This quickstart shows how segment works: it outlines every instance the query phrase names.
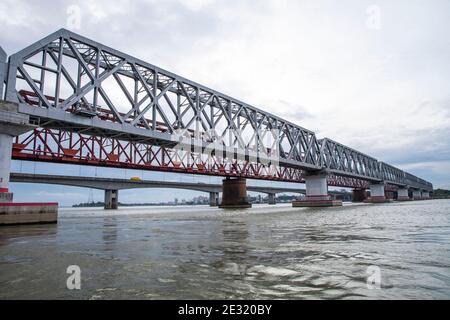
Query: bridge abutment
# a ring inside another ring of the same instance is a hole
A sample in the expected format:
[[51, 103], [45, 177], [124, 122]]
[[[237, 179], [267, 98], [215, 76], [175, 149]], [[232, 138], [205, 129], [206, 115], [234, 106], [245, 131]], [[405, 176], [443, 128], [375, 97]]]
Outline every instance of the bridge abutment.
[[413, 200], [422, 200], [422, 194], [420, 190], [414, 190], [413, 193]]
[[29, 116], [19, 113], [17, 104], [4, 101], [0, 101], [0, 225], [44, 223], [53, 223], [57, 222], [58, 208], [58, 203], [13, 203], [13, 194], [10, 192], [9, 187], [11, 168], [13, 141], [15, 137], [20, 135], [35, 128], [35, 126], [29, 124]]
[[12, 202], [13, 196], [9, 191], [9, 184], [11, 168], [11, 162], [13, 142], [14, 137], [18, 136], [35, 128], [35, 126], [29, 124], [29, 116], [19, 113], [17, 104], [5, 101], [0, 101], [0, 202]]
[[387, 198], [385, 194], [385, 187], [384, 183], [379, 183], [375, 184], [371, 184], [370, 187], [370, 197], [363, 202], [370, 203], [384, 203], [392, 201], [388, 199]]
[[219, 204], [219, 193], [215, 192], [210, 192], [209, 195], [209, 203], [210, 207], [217, 207]]
[[397, 191], [397, 201], [409, 201], [411, 200], [408, 193], [408, 189], [406, 188], [399, 188]]
[[232, 209], [245, 208], [251, 208], [252, 204], [248, 201], [246, 185], [246, 178], [228, 178], [223, 181], [223, 185], [222, 202], [219, 207], [227, 209], [228, 208]]
[[306, 198], [303, 200], [297, 200], [292, 202], [293, 207], [321, 207], [342, 206], [342, 200], [333, 200], [331, 196], [328, 194], [328, 190], [327, 175], [322, 173], [317, 174], [310, 174], [305, 177], [306, 191]]
[[110, 210], [113, 209], [113, 210], [118, 209], [118, 197], [119, 191], [117, 190], [105, 190], [105, 201], [104, 209]]

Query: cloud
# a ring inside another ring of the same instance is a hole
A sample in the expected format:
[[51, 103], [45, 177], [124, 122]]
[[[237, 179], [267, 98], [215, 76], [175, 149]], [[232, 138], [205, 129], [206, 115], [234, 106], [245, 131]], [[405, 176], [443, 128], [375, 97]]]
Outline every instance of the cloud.
[[403, 164], [401, 169], [408, 170], [415, 169], [430, 170], [436, 173], [450, 172], [450, 160], [446, 161], [438, 161], [420, 162]]

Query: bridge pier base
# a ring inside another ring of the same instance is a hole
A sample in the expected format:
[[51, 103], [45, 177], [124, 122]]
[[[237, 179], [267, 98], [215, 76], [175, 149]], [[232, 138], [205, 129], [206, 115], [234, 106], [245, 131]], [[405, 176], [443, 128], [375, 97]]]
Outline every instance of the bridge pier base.
[[246, 184], [246, 178], [228, 178], [223, 181], [223, 186], [222, 202], [219, 207], [221, 208], [228, 209], [250, 208], [253, 206], [248, 202]]
[[411, 200], [408, 194], [408, 189], [406, 188], [399, 188], [397, 192], [397, 201], [409, 201]]
[[367, 203], [384, 203], [392, 201], [388, 199], [387, 199], [385, 195], [385, 187], [383, 183], [378, 183], [380, 184], [371, 184], [370, 187], [370, 191], [371, 195], [368, 199], [363, 202]]
[[219, 193], [215, 192], [210, 192], [209, 195], [209, 203], [210, 207], [217, 207], [219, 204]]
[[333, 200], [331, 196], [328, 193], [328, 189], [327, 178], [326, 174], [322, 174], [314, 175], [313, 174], [305, 176], [306, 190], [306, 198], [303, 200], [297, 200], [292, 202], [293, 207], [321, 207], [342, 206], [342, 200]]
[[417, 190], [414, 190], [413, 193], [413, 200], [422, 200], [422, 195], [421, 191]]
[[105, 201], [104, 209], [109, 210], [114, 209], [112, 210], [118, 209], [118, 190], [105, 190]]
[[352, 202], [362, 202], [367, 199], [367, 193], [365, 189], [353, 189], [352, 194]]
[[423, 192], [422, 193], [422, 199], [424, 200], [428, 200], [430, 199], [430, 195], [429, 192], [425, 191]]
[[270, 194], [268, 194], [268, 204], [271, 205], [275, 205], [276, 203], [276, 194], [272, 193]]

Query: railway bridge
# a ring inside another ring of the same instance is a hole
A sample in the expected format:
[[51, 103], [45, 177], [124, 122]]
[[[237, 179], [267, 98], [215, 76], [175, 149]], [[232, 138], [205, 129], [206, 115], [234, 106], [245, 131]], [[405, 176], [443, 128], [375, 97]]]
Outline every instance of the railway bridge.
[[350, 187], [363, 196], [366, 189], [370, 189], [370, 202], [386, 202], [386, 191], [397, 191], [399, 200], [427, 198], [434, 188], [431, 183], [373, 157], [328, 138], [318, 139], [314, 132], [273, 114], [124, 53], [67, 30], [62, 29], [9, 56], [0, 47], [0, 200], [12, 202], [12, 195], [9, 190], [11, 159], [47, 162], [221, 176], [223, 180], [221, 206], [225, 208], [248, 207], [246, 179], [256, 179], [305, 183], [306, 200], [294, 202], [294, 206], [325, 206], [342, 205], [330, 196], [328, 186]]

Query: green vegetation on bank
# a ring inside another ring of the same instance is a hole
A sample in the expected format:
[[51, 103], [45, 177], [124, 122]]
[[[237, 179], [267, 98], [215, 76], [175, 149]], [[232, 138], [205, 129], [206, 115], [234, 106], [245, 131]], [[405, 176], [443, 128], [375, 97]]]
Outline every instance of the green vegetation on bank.
[[433, 198], [450, 198], [450, 190], [441, 189], [437, 189], [433, 191]]

